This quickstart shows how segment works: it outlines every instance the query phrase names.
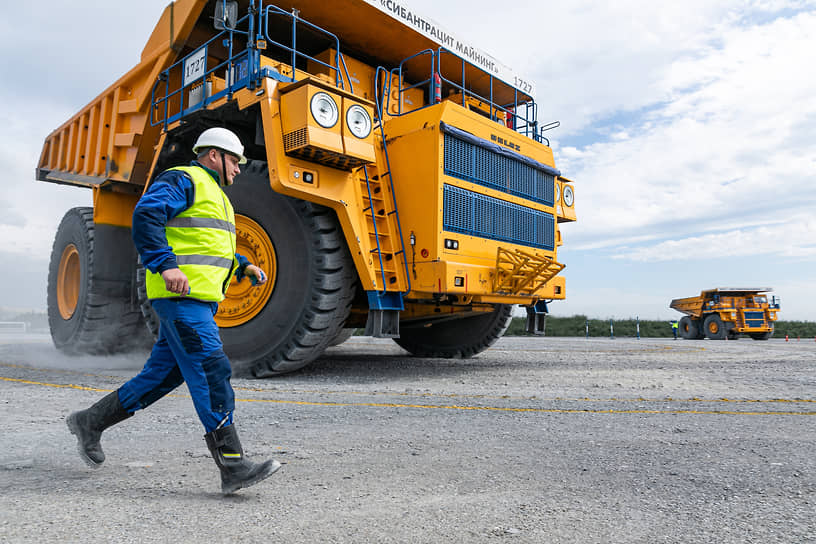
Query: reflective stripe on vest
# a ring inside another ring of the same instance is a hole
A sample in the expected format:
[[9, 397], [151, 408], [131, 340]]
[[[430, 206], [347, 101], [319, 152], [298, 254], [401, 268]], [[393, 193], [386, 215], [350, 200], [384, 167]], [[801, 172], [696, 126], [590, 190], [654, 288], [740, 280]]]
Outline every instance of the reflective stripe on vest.
[[236, 233], [235, 226], [227, 221], [219, 219], [196, 217], [184, 217], [178, 216], [167, 222], [166, 226], [170, 227], [211, 228], [225, 230], [234, 234]]
[[[234, 212], [229, 200], [213, 178], [202, 167], [177, 167], [170, 170], [179, 170], [188, 174], [192, 181], [195, 193], [193, 205], [166, 223], [165, 230], [168, 244], [172, 249], [179, 267], [187, 276], [190, 286], [188, 297], [201, 300], [220, 302], [223, 298], [235, 265], [236, 234]], [[160, 274], [147, 271], [146, 283], [148, 299], [180, 297], [180, 295], [167, 290]]]
[[186, 264], [214, 266], [222, 268], [231, 269], [233, 261], [227, 258], [217, 257], [202, 255], [181, 255], [177, 257], [177, 264], [181, 265]]

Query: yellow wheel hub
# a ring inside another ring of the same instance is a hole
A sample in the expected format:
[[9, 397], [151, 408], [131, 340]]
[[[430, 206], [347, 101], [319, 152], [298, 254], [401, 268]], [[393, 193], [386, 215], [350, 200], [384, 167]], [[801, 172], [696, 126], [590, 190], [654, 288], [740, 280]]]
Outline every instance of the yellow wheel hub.
[[243, 282], [237, 282], [234, 276], [231, 280], [224, 299], [220, 304], [215, 320], [219, 327], [225, 328], [239, 326], [246, 323], [256, 316], [266, 305], [274, 289], [277, 267], [274, 247], [265, 230], [257, 223], [248, 217], [236, 213], [236, 227], [237, 245], [236, 252], [244, 256], [253, 264], [261, 268], [267, 276], [267, 281], [262, 285], [252, 286], [249, 278], [244, 278]]
[[69, 244], [64, 248], [60, 261], [56, 289], [58, 310], [61, 316], [64, 320], [68, 320], [72, 317], [76, 310], [79, 296], [81, 277], [81, 269], [79, 253], [75, 245]]

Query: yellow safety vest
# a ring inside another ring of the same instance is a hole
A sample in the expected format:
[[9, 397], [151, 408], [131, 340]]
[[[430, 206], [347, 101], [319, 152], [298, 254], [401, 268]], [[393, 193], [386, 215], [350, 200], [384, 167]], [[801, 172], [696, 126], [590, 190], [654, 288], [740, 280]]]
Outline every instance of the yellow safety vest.
[[[222, 300], [235, 266], [236, 236], [234, 210], [229, 200], [213, 177], [200, 167], [173, 167], [171, 170], [181, 170], [189, 175], [194, 185], [195, 197], [192, 206], [167, 222], [165, 230], [168, 243], [176, 256], [177, 263], [189, 280], [190, 292], [186, 297], [205, 301], [218, 302]], [[180, 297], [178, 293], [169, 292], [161, 275], [147, 270], [146, 283], [148, 299]]]

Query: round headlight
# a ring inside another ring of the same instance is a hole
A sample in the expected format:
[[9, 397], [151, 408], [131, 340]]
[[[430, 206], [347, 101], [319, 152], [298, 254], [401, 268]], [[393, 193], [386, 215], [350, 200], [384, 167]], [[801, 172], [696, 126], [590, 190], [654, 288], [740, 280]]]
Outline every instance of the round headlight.
[[568, 185], [566, 185], [563, 190], [563, 196], [564, 204], [569, 207], [573, 206], [574, 199], [574, 195], [572, 187]]
[[555, 185], [555, 200], [556, 204], [559, 203], [560, 199], [560, 183], [556, 182]]
[[339, 116], [339, 112], [337, 104], [331, 96], [324, 92], [319, 92], [314, 94], [310, 102], [311, 113], [318, 124], [325, 128], [331, 128], [337, 123]]
[[354, 136], [361, 139], [365, 138], [370, 134], [372, 126], [372, 121], [367, 111], [361, 105], [353, 105], [347, 110], [346, 117], [347, 126]]

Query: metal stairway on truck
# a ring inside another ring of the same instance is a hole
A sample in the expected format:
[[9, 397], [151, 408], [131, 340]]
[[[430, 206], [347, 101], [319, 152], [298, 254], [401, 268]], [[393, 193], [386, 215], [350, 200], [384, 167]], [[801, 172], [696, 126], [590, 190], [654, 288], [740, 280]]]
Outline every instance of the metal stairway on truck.
[[380, 130], [383, 137], [381, 144], [376, 146], [377, 164], [365, 165], [357, 171], [357, 179], [360, 184], [364, 212], [371, 250], [371, 260], [375, 274], [374, 281], [375, 290], [368, 291], [369, 311], [365, 334], [377, 337], [399, 337], [399, 312], [404, 309], [403, 297], [410, 289], [405, 250], [390, 170], [385, 138], [380, 126], [374, 128]]

